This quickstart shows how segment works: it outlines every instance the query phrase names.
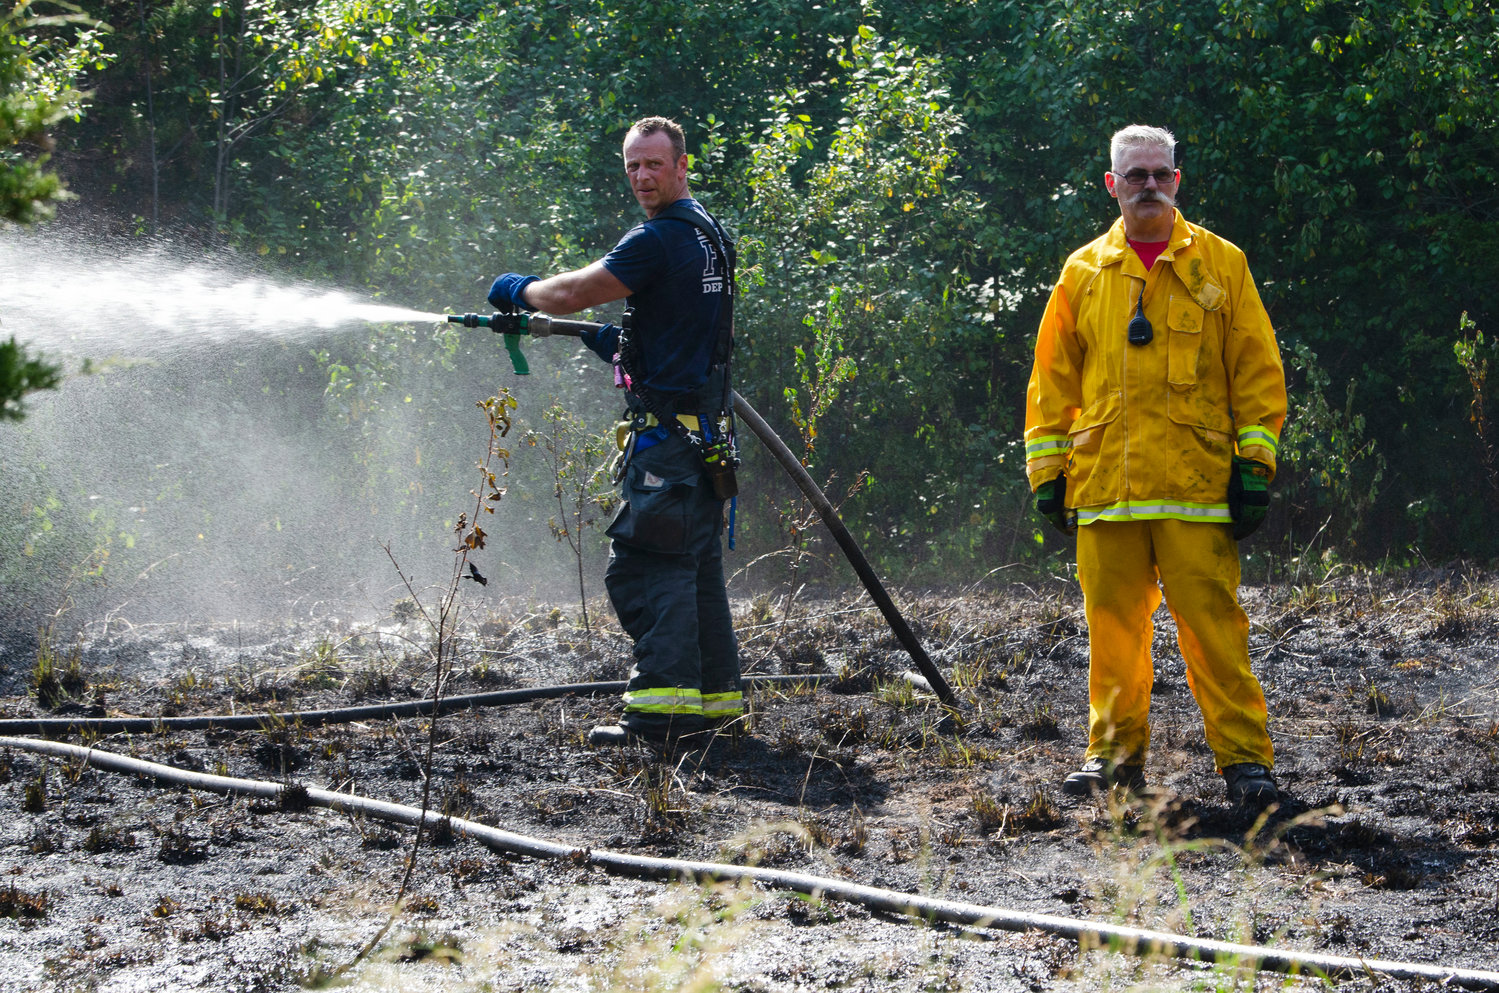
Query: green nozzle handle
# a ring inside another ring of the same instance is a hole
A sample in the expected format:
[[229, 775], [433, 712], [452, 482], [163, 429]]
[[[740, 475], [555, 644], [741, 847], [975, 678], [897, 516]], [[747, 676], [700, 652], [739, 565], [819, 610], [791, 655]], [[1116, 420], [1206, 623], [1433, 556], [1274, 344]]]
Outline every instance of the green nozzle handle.
[[520, 348], [520, 339], [527, 331], [527, 315], [496, 312], [489, 316], [472, 313], [460, 315], [447, 315], [447, 321], [471, 328], [488, 328], [503, 335], [504, 346], [510, 358], [515, 375], [529, 375], [529, 366]]
[[529, 375], [529, 367], [526, 359], [520, 348], [521, 334], [504, 333], [503, 337], [505, 348], [512, 362], [513, 370], [516, 375]]
[[559, 335], [574, 337], [599, 329], [602, 325], [592, 322], [561, 320], [546, 314], [521, 311], [512, 313], [498, 312], [488, 315], [472, 313], [447, 315], [446, 322], [458, 324], [468, 328], [485, 328], [504, 335], [506, 349], [510, 356], [516, 375], [529, 375], [528, 364], [520, 350], [519, 339], [527, 335], [538, 338]]

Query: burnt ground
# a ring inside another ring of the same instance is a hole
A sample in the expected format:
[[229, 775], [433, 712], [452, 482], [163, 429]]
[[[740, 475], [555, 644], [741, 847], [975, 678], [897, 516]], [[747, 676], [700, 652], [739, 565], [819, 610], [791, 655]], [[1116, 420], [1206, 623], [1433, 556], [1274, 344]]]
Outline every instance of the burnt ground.
[[[1499, 951], [1499, 578], [1449, 569], [1393, 577], [1366, 573], [1314, 585], [1245, 588], [1257, 671], [1266, 688], [1286, 805], [1262, 822], [1225, 803], [1165, 613], [1159, 614], [1150, 796], [1069, 801], [1056, 788], [1084, 747], [1086, 641], [1076, 589], [1059, 583], [900, 597], [930, 653], [967, 703], [963, 727], [945, 732], [935, 703], [898, 678], [912, 664], [861, 597], [797, 604], [785, 624], [770, 601], [736, 603], [747, 670], [836, 678], [754, 692], [748, 733], [665, 762], [645, 751], [591, 749], [586, 730], [617, 715], [617, 699], [572, 697], [443, 717], [434, 729], [433, 806], [507, 829], [581, 847], [771, 866], [993, 906], [1348, 955], [1496, 969]], [[361, 818], [169, 788], [9, 749], [0, 753], [0, 981], [4, 990], [292, 990], [354, 958], [387, 921], [414, 833]], [[1057, 937], [924, 924], [847, 905], [731, 886], [670, 885], [610, 877], [595, 869], [507, 856], [441, 836], [420, 848], [404, 908], [371, 954], [332, 985], [397, 990], [1064, 990], [1246, 987], [1285, 981], [1087, 950]], [[13, 636], [2, 646], [0, 716], [45, 716], [97, 707], [129, 715], [268, 712], [420, 697], [432, 688], [420, 625], [392, 616], [379, 625], [120, 627], [60, 647], [58, 691], [41, 704], [29, 687], [38, 654], [35, 639]], [[203, 771], [321, 786], [419, 804], [428, 722], [406, 720], [326, 727], [104, 736], [97, 747]], [[629, 645], [613, 628], [586, 637], [563, 609], [491, 602], [461, 633], [450, 693], [623, 677]], [[1330, 985], [1391, 990], [1421, 984], [1363, 979]]]

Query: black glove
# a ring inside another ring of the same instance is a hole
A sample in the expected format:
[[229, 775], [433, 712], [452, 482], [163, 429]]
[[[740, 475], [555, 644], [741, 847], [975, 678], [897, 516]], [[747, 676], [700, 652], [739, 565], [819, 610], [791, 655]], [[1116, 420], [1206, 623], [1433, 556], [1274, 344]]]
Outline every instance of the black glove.
[[1075, 513], [1067, 511], [1065, 500], [1066, 484], [1066, 475], [1061, 475], [1040, 485], [1035, 491], [1035, 508], [1056, 530], [1065, 535], [1074, 535], [1077, 529], [1077, 518]]
[[1269, 496], [1270, 469], [1267, 464], [1233, 455], [1228, 491], [1228, 503], [1233, 525], [1233, 535], [1236, 540], [1242, 540], [1252, 534], [1263, 522], [1268, 510]]
[[533, 275], [527, 276], [515, 273], [507, 273], [495, 278], [487, 299], [490, 304], [498, 310], [507, 312], [532, 309], [524, 303], [522, 297], [524, 289], [532, 283], [539, 281], [539, 277]]

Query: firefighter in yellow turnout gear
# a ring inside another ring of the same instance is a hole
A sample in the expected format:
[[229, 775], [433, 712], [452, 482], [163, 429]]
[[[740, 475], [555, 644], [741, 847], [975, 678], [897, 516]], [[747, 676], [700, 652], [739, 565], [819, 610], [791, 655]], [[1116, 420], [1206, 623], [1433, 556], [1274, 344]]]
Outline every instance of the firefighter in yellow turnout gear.
[[1041, 513], [1059, 529], [1077, 534], [1078, 565], [1089, 632], [1089, 742], [1083, 766], [1064, 781], [1063, 791], [1078, 795], [1117, 784], [1142, 787], [1149, 740], [1152, 616], [1163, 595], [1175, 621], [1189, 681], [1231, 800], [1261, 806], [1278, 799], [1263, 690], [1249, 668], [1246, 617], [1236, 598], [1240, 574], [1237, 541], [1263, 519], [1286, 407], [1284, 376], [1275, 336], [1240, 249], [1182, 217], [1174, 205], [1181, 174], [1174, 166], [1174, 138], [1164, 129], [1134, 125], [1114, 135], [1105, 187], [1119, 202], [1121, 217], [1110, 230], [1069, 257], [1040, 324], [1027, 399], [1027, 471]]

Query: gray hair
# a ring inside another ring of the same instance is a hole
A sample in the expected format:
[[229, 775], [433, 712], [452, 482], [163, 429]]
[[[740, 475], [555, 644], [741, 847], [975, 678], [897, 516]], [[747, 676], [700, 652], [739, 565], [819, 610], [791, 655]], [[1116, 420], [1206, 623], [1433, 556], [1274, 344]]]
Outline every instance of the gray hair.
[[1118, 166], [1122, 154], [1126, 148], [1157, 146], [1165, 149], [1171, 154], [1174, 165], [1174, 148], [1177, 141], [1171, 132], [1163, 128], [1148, 125], [1132, 124], [1118, 131], [1111, 137], [1110, 148], [1111, 169]]

